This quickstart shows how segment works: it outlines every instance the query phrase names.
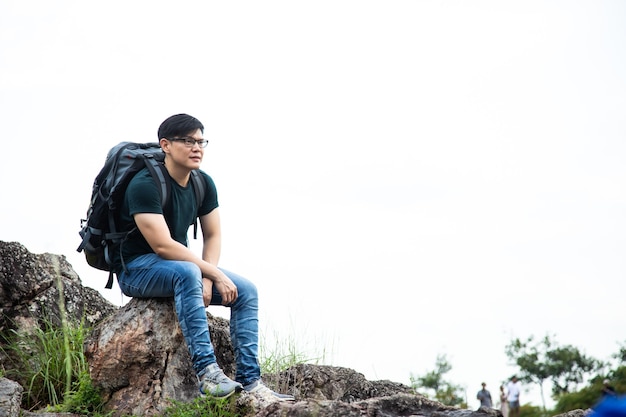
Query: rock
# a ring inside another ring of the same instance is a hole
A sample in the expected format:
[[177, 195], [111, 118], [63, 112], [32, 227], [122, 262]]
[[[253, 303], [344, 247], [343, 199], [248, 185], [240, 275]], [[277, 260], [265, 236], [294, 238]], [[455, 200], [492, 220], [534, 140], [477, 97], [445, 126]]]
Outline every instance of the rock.
[[341, 401], [315, 400], [302, 401], [294, 404], [276, 403], [269, 406], [255, 414], [256, 417], [344, 417], [379, 416], [390, 417], [402, 416], [413, 417], [475, 417], [502, 416], [498, 410], [486, 411], [481, 410], [475, 411], [446, 406], [417, 394], [400, 393], [383, 397], [375, 397], [365, 400], [349, 403]]
[[[85, 341], [85, 354], [89, 364], [91, 377], [95, 387], [99, 388], [107, 409], [114, 411], [115, 415], [153, 415], [161, 412], [171, 405], [170, 400], [183, 401], [191, 401], [199, 395], [198, 382], [193, 370], [189, 353], [177, 320], [173, 299], [134, 299], [98, 325]], [[234, 377], [234, 355], [230, 339], [228, 321], [208, 315], [211, 337], [214, 345], [218, 363], [229, 376]]]
[[9, 375], [23, 386], [29, 386], [29, 381], [20, 380], [21, 373], [11, 367], [16, 363], [15, 351], [3, 348], [13, 340], [32, 338], [37, 331], [60, 327], [63, 315], [68, 322], [78, 323], [82, 321], [88, 329], [119, 308], [109, 302], [94, 289], [83, 287], [78, 276], [67, 261], [65, 257], [46, 253], [37, 255], [31, 253], [18, 242], [0, 242], [0, 361], [7, 377]]
[[0, 417], [18, 417], [20, 414], [21, 401], [23, 389], [21, 385], [6, 378], [0, 377]]
[[402, 393], [414, 393], [411, 388], [402, 384], [386, 381], [367, 381], [363, 374], [350, 369], [341, 367], [300, 364], [276, 375], [267, 375], [263, 377], [269, 385], [285, 391], [287, 390], [298, 398], [303, 398], [319, 400], [335, 400], [347, 402], [352, 402], [377, 397], [382, 397]]
[[572, 410], [562, 414], [560, 414], [554, 417], [584, 417], [588, 416], [591, 412], [593, 410], [589, 409], [585, 410], [581, 409], [575, 409], [577, 410]]
[[[45, 320], [59, 327], [61, 323], [61, 306], [64, 306], [69, 321], [79, 322], [84, 319], [89, 327], [94, 325], [117, 309], [94, 289], [83, 287], [80, 279], [64, 256], [55, 255], [46, 253], [37, 255], [27, 251], [25, 247], [15, 242], [0, 242], [0, 310], [1, 314], [0, 332], [4, 333], [7, 329], [26, 330], [30, 326], [41, 326]], [[62, 290], [63, 299], [60, 303], [60, 290]]]
[[[28, 337], [37, 329], [48, 325], [60, 326], [63, 309], [68, 320], [77, 322], [84, 319], [92, 331], [85, 341], [84, 349], [94, 386], [99, 387], [112, 416], [130, 415], [143, 416], [159, 415], [173, 400], [186, 402], [195, 399], [199, 393], [189, 354], [177, 321], [172, 299], [134, 299], [121, 308], [112, 305], [96, 291], [82, 286], [79, 278], [63, 256], [48, 254], [34, 255], [17, 243], [0, 242], [0, 348], [8, 335]], [[361, 374], [348, 368], [301, 364], [274, 375], [263, 375], [264, 380], [271, 388], [295, 395], [298, 402], [263, 404], [251, 394], [241, 393], [232, 402], [238, 416], [279, 417], [405, 416], [436, 417], [502, 417], [498, 410], [481, 408], [477, 411], [445, 406], [413, 392], [409, 386], [389, 381], [369, 381]], [[75, 417], [68, 413], [31, 412], [20, 410], [23, 383], [0, 377], [0, 416]], [[207, 315], [218, 363], [228, 375], [233, 376], [235, 363], [227, 320]], [[573, 410], [558, 417], [586, 417], [589, 411]], [[0, 349], [0, 360], [5, 371], [11, 362], [4, 349]]]
[[[174, 401], [189, 402], [200, 394], [188, 351], [177, 321], [173, 299], [134, 299], [98, 325], [85, 342], [85, 353], [90, 366], [90, 372], [94, 385], [101, 390], [106, 409], [113, 411], [115, 415], [155, 415], [163, 412]], [[369, 382], [363, 375], [347, 368], [301, 364], [277, 375], [265, 375], [264, 379], [269, 386], [277, 390], [294, 394], [297, 398], [320, 401], [329, 400], [339, 403], [346, 403], [403, 393], [412, 395], [412, 390], [406, 386], [388, 381]], [[229, 333], [229, 321], [208, 315], [210, 331], [219, 365], [229, 376], [234, 377], [234, 355]], [[260, 410], [266, 406], [253, 398], [243, 398], [239, 409]], [[343, 404], [333, 404], [330, 409], [344, 408]]]

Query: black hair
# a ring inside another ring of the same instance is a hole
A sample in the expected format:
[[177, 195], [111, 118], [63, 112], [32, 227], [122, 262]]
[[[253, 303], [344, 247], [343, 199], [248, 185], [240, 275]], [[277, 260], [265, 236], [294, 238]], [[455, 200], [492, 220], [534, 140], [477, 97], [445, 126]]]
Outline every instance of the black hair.
[[172, 138], [179, 137], [194, 133], [196, 130], [200, 129], [203, 134], [204, 132], [204, 126], [198, 119], [186, 114], [177, 114], [170, 117], [163, 121], [158, 130], [158, 139], [165, 138]]

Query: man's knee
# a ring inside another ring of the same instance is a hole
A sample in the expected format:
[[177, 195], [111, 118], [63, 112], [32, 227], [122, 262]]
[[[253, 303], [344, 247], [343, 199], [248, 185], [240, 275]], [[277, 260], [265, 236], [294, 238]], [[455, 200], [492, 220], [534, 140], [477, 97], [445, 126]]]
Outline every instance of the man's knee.
[[200, 279], [202, 278], [202, 274], [199, 266], [192, 262], [186, 261], [177, 261], [179, 269], [181, 269], [180, 274], [187, 277], [194, 277]]

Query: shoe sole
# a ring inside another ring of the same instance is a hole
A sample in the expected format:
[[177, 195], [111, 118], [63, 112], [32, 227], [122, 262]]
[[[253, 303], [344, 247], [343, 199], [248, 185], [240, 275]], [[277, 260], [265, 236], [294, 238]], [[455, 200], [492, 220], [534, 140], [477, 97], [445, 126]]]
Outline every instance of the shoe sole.
[[209, 397], [223, 399], [228, 398], [233, 395], [239, 393], [243, 391], [243, 387], [237, 386], [234, 390], [230, 392], [225, 395], [208, 394], [201, 391], [200, 392], [203, 397]]
[[[285, 402], [295, 402], [295, 398], [293, 397], [286, 397], [275, 395], [271, 395], [273, 396], [267, 398], [268, 402], [271, 398], [272, 401]], [[248, 393], [249, 395], [253, 395], [259, 397], [257, 398], [261, 398], [265, 399], [264, 397], [257, 393], [253, 391], [246, 391], [244, 388], [244, 392]]]

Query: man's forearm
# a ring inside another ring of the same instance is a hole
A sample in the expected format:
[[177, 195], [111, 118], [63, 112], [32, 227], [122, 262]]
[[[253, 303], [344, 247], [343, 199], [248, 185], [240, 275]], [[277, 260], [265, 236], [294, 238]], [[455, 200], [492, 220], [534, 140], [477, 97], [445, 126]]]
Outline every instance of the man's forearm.
[[215, 266], [218, 266], [219, 261], [221, 252], [221, 241], [218, 237], [213, 237], [208, 239], [205, 239], [203, 247], [202, 259], [210, 263]]

